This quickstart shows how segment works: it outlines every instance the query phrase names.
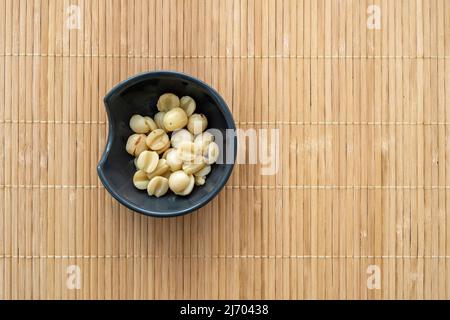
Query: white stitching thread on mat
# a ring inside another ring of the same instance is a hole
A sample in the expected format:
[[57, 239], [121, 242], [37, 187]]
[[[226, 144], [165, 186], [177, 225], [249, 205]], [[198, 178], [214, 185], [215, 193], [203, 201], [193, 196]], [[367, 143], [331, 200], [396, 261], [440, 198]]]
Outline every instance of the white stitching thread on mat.
[[277, 255], [205, 255], [193, 255], [189, 256], [185, 255], [97, 255], [95, 256], [87, 255], [10, 255], [0, 255], [0, 259], [156, 259], [166, 258], [175, 259], [255, 259], [450, 259], [450, 256], [435, 256], [431, 255], [427, 256], [404, 256], [382, 255], [333, 255], [291, 255], [287, 256]]

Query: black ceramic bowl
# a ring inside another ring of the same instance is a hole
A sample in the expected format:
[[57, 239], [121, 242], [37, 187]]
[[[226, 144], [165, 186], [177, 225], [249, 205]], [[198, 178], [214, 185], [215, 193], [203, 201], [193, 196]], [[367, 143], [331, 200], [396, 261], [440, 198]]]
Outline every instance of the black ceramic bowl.
[[[216, 91], [202, 81], [182, 73], [164, 71], [139, 74], [115, 86], [105, 97], [104, 101], [109, 121], [109, 133], [106, 147], [97, 168], [98, 174], [102, 183], [112, 196], [125, 206], [133, 210], [146, 215], [160, 217], [176, 216], [186, 214], [202, 207], [214, 198], [225, 185], [233, 169], [233, 164], [214, 164], [204, 186], [196, 186], [191, 194], [185, 197], [178, 196], [169, 191], [165, 196], [158, 198], [148, 196], [145, 191], [137, 190], [132, 183], [132, 179], [135, 169], [132, 157], [126, 152], [125, 147], [128, 137], [133, 133], [129, 126], [129, 121], [132, 115], [137, 114], [153, 116], [157, 112], [156, 103], [160, 95], [167, 92], [171, 92], [180, 96], [189, 95], [196, 101], [197, 107], [195, 112], [205, 114], [208, 120], [208, 128], [216, 128], [223, 132], [227, 129], [235, 129], [235, 125], [232, 115], [225, 102]], [[230, 149], [225, 147], [225, 138], [221, 147], [221, 152], [233, 152], [227, 156], [234, 160], [236, 155], [236, 138], [233, 137], [234, 146]]]

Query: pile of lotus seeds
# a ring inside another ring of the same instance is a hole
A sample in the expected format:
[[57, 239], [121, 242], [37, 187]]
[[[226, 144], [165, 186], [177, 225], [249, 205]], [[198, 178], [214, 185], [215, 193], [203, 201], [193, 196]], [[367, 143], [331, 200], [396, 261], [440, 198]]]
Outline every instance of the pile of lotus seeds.
[[196, 103], [192, 97], [185, 96], [180, 99], [175, 94], [167, 93], [159, 97], [157, 104], [158, 113], [152, 118], [148, 116], [133, 115], [130, 120], [130, 127], [135, 133], [129, 137], [126, 146], [126, 151], [136, 158], [134, 162], [137, 170], [133, 177], [133, 184], [137, 189], [144, 190], [151, 196], [161, 197], [167, 193], [170, 188], [176, 195], [185, 196], [191, 193], [195, 185], [199, 186], [205, 184], [206, 177], [211, 171], [211, 165], [217, 161], [219, 154], [219, 148], [212, 134], [206, 131], [208, 124], [207, 118], [203, 114], [195, 113]]

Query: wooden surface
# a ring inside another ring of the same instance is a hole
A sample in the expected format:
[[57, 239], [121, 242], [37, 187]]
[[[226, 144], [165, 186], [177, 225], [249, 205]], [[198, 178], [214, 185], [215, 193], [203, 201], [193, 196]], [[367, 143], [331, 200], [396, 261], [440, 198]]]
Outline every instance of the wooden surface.
[[[70, 299], [139, 298], [264, 298], [449, 299], [450, 291], [450, 0], [245, 0], [85, 0], [0, 0], [0, 298]], [[165, 220], [143, 217], [122, 207], [108, 195], [97, 178], [96, 165], [104, 147], [108, 123], [101, 99], [114, 84], [140, 71], [170, 69], [191, 73], [215, 87], [226, 99], [240, 128], [280, 129], [279, 172], [274, 176], [261, 176], [260, 165], [237, 165], [225, 190], [208, 206], [189, 216]], [[371, 3], [381, 8], [381, 30], [367, 28], [367, 24]], [[68, 5], [80, 6], [80, 29], [67, 29]], [[71, 290], [79, 274], [80, 289]], [[380, 271], [380, 290], [373, 280]]]

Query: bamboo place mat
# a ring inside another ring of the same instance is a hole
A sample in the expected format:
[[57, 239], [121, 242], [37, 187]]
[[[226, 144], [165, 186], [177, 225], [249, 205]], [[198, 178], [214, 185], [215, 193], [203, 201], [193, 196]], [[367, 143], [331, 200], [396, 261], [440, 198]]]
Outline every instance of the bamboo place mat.
[[[0, 185], [0, 298], [71, 299], [249, 298], [302, 299], [317, 298], [392, 299], [444, 299], [450, 297], [450, 0], [339, 0], [244, 0], [0, 0]], [[208, 205], [194, 214], [171, 219], [148, 218], [126, 209], [111, 198], [99, 181], [95, 168], [104, 148], [108, 127], [102, 98], [115, 84], [138, 72], [163, 69], [182, 71], [202, 79], [217, 89], [229, 104], [239, 129], [278, 129], [280, 137], [277, 175], [261, 175], [262, 164], [237, 164], [225, 189]]]

